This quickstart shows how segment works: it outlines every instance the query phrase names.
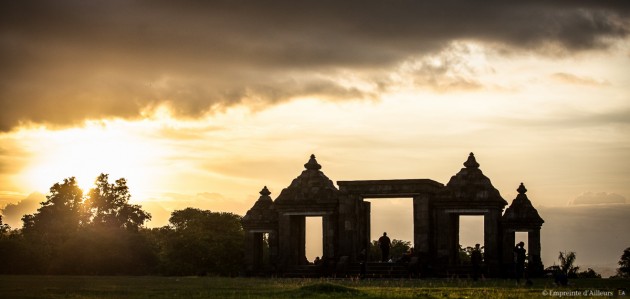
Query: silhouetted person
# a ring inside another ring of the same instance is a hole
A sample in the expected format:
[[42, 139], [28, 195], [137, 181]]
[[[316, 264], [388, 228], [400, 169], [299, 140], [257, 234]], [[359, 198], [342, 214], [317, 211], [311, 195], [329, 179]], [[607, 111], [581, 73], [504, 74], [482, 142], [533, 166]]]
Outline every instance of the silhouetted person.
[[515, 272], [517, 283], [520, 283], [520, 279], [523, 277], [526, 255], [526, 251], [524, 248], [524, 242], [519, 242], [514, 249], [515, 259], [516, 264], [515, 265]]
[[401, 257], [397, 262], [406, 264], [410, 262], [412, 257], [414, 256], [414, 249], [415, 248], [411, 247], [404, 253], [403, 253]]
[[381, 261], [383, 262], [387, 262], [389, 258], [389, 253], [391, 245], [391, 242], [385, 231], [378, 241], [378, 244], [381, 250], [381, 254], [382, 256]]
[[321, 261], [318, 255], [314, 260], [313, 264], [316, 265], [320, 264]]
[[473, 275], [473, 281], [477, 281], [480, 275], [481, 269], [482, 256], [480, 248], [480, 244], [476, 244], [471, 254], [471, 259]]

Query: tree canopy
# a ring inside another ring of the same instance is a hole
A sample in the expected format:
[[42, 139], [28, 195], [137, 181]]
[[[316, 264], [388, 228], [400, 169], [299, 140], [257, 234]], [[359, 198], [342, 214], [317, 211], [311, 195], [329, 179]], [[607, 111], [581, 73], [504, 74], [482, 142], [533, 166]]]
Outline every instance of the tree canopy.
[[170, 225], [161, 229], [164, 239], [163, 257], [167, 262], [165, 270], [168, 274], [183, 275], [203, 275], [207, 274], [236, 275], [240, 270], [242, 258], [243, 232], [240, 221], [241, 217], [231, 213], [214, 212], [192, 208], [187, 208], [183, 210], [174, 211], [169, 219]]
[[630, 278], [630, 246], [623, 251], [623, 252], [618, 263], [620, 267], [617, 270], [617, 274], [619, 277]]
[[2, 215], [0, 215], [0, 238], [4, 237], [10, 230], [10, 226], [8, 224], [4, 224], [2, 219]]
[[94, 187], [85, 195], [79, 187], [75, 178], [71, 177], [53, 185], [37, 212], [23, 217], [23, 228], [13, 231], [0, 220], [0, 274], [28, 274], [135, 275], [157, 274], [180, 275], [237, 275], [241, 269], [243, 233], [240, 216], [230, 213], [222, 213], [190, 208], [173, 212], [168, 225], [161, 228], [148, 229], [143, 226], [152, 216], [139, 206], [130, 204], [131, 195], [125, 179], [121, 178], [110, 184], [108, 174], [100, 174], [95, 181]]
[[110, 227], [118, 227], [137, 230], [147, 221], [151, 220], [151, 215], [141, 209], [139, 205], [128, 204], [131, 197], [125, 178], [121, 178], [117, 180], [112, 184], [109, 183], [107, 174], [100, 174], [95, 181], [95, 187], [90, 190], [86, 202], [87, 208], [91, 213], [91, 220], [94, 225]]
[[84, 212], [82, 203], [83, 201], [83, 192], [78, 185], [74, 177], [63, 179], [63, 183], [55, 183], [50, 189], [50, 194], [46, 196], [46, 201], [41, 203], [41, 207], [34, 214], [26, 215], [22, 218], [23, 222], [23, 233], [26, 235], [36, 235], [52, 242], [65, 240], [83, 224], [87, 221], [87, 216]]
[[124, 177], [112, 184], [108, 183], [108, 174], [102, 174], [95, 180], [95, 186], [86, 197], [74, 177], [67, 178], [51, 187], [45, 201], [40, 204], [40, 208], [35, 213], [23, 216], [23, 229], [11, 233], [11, 238], [3, 241], [0, 247], [4, 249], [4, 259], [0, 259], [0, 263], [5, 265], [3, 273], [64, 274], [135, 274], [146, 273], [151, 267], [151, 260], [156, 260], [157, 255], [152, 249], [145, 236], [139, 232], [146, 221], [150, 219], [150, 214], [142, 210], [140, 206], [129, 204], [130, 194]]
[[[395, 260], [401, 258], [403, 254], [407, 252], [411, 247], [411, 242], [397, 239], [393, 239], [391, 243], [390, 252], [390, 256]], [[368, 260], [373, 261], [380, 260], [381, 254], [380, 248], [377, 240], [373, 240], [370, 247], [368, 254]]]

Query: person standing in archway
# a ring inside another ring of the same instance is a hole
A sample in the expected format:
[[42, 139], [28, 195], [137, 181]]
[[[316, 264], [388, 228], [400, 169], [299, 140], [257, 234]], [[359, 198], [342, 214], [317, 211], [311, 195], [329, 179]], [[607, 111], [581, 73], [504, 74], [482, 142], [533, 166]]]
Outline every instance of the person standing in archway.
[[389, 258], [389, 253], [391, 245], [391, 242], [385, 231], [378, 241], [378, 244], [381, 250], [381, 261], [383, 262], [387, 262]]
[[477, 281], [480, 275], [481, 271], [480, 272], [482, 259], [483, 259], [480, 247], [480, 244], [476, 244], [471, 254], [471, 259], [473, 274], [473, 281]]
[[523, 277], [525, 265], [526, 255], [526, 251], [524, 248], [524, 241], [523, 243], [522, 241], [518, 243], [514, 249], [515, 261], [515, 277], [516, 275], [517, 284], [520, 283], [520, 279]]

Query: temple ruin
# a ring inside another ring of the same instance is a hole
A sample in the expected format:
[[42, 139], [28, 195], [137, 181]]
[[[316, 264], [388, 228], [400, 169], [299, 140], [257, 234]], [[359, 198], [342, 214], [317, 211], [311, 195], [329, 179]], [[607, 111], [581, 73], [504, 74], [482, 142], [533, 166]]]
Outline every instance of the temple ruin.
[[321, 167], [313, 154], [304, 166], [305, 170], [273, 200], [266, 186], [260, 192], [260, 197], [243, 218], [242, 222], [245, 233], [245, 271], [247, 275], [281, 275], [308, 263], [305, 259], [305, 218], [313, 216], [322, 217], [323, 233], [323, 257], [338, 269], [341, 263], [350, 265], [359, 263], [359, 253], [370, 247], [370, 203], [365, 198], [396, 198], [407, 197], [413, 199], [413, 245], [420, 273], [425, 276], [451, 275], [461, 269], [459, 258], [459, 215], [478, 215], [484, 218], [484, 265], [487, 276], [509, 276], [514, 266], [515, 232], [528, 232], [528, 269], [533, 276], [544, 269], [540, 257], [540, 230], [544, 222], [527, 197], [527, 190], [522, 183], [517, 189], [518, 195], [504, 213], [504, 209], [508, 204], [480, 169], [474, 155], [470, 153], [461, 170], [445, 185], [430, 179], [417, 179], [338, 181], [337, 186], [321, 171]]

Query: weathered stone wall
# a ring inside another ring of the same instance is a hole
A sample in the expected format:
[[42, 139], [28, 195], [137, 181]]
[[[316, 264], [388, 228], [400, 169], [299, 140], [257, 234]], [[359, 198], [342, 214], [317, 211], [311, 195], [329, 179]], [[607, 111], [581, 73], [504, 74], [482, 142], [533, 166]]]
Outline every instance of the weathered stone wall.
[[429, 179], [377, 180], [361, 181], [338, 181], [339, 189], [324, 175], [313, 154], [305, 165], [305, 169], [273, 202], [266, 187], [261, 192], [261, 197], [242, 219], [245, 232], [245, 273], [255, 273], [262, 269], [262, 233], [269, 233], [270, 268], [280, 272], [305, 263], [305, 217], [321, 215], [323, 223], [323, 254], [325, 258], [335, 261], [343, 258], [356, 263], [360, 251], [370, 249], [370, 219], [371, 207], [365, 198], [385, 198], [408, 197], [413, 199], [413, 225], [414, 233], [413, 244], [420, 263], [420, 267], [434, 274], [446, 273], [459, 262], [459, 220], [461, 215], [482, 215], [484, 219], [484, 233], [485, 261], [489, 275], [494, 276], [509, 269], [513, 261], [514, 232], [528, 230], [530, 263], [536, 269], [542, 269], [540, 258], [540, 231], [543, 221], [525, 195], [526, 190], [521, 183], [519, 194], [502, 217], [502, 212], [507, 203], [479, 168], [479, 164], [471, 153], [461, 170], [451, 178], [446, 186]]

